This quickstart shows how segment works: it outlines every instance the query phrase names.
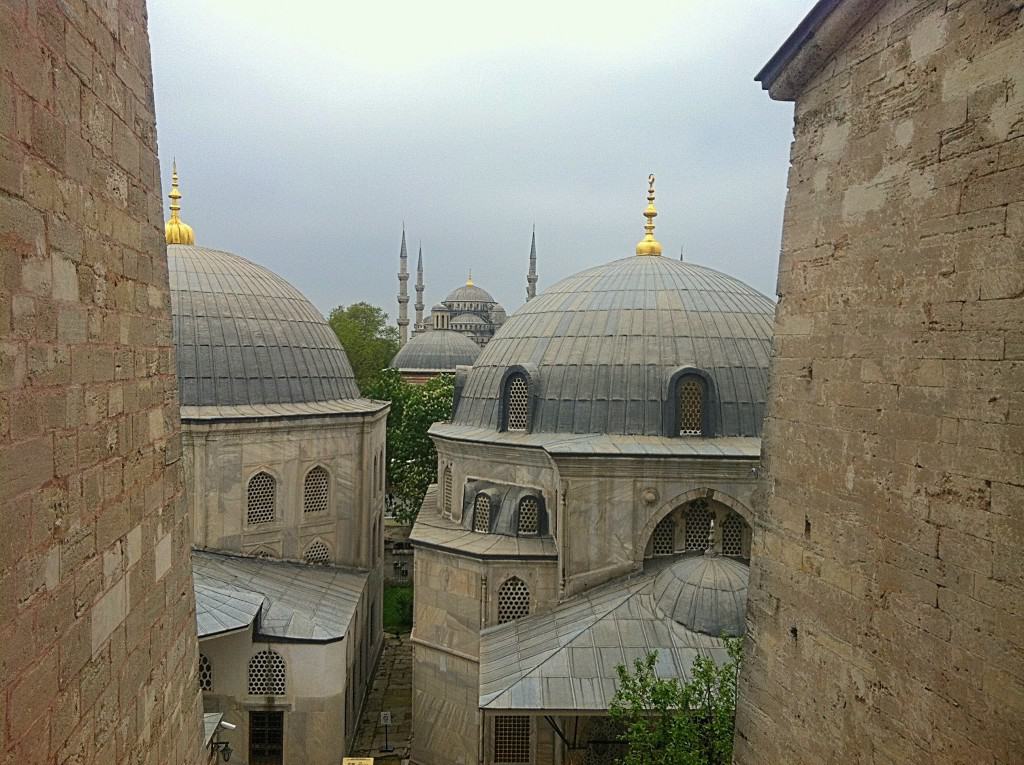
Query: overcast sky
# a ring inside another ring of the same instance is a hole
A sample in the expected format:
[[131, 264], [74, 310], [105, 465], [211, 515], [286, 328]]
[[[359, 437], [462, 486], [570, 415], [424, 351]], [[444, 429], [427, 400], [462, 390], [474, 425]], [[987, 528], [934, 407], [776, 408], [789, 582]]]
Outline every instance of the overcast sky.
[[427, 309], [464, 281], [468, 271], [511, 312], [523, 303], [531, 226], [536, 223], [541, 289], [579, 270], [632, 254], [642, 231], [647, 174], [657, 173], [658, 235], [666, 254], [725, 270], [771, 296], [774, 292], [791, 133], [792, 105], [771, 101], [752, 78], [811, 7], [813, 0], [651, 0], [646, 3], [540, 0], [395, 3], [322, 0], [149, 0], [159, 144], [165, 194], [174, 156], [181, 176], [183, 218], [195, 228], [198, 244], [237, 253], [280, 273], [323, 310], [361, 300], [381, 305], [395, 320], [399, 242], [404, 219], [413, 269], [419, 240], [424, 251]]

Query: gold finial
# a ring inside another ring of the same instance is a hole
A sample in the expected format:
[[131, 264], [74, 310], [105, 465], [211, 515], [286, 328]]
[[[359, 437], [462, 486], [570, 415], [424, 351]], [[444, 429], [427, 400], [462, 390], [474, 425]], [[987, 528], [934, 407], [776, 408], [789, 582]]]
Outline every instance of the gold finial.
[[472, 278], [472, 273], [470, 268], [466, 284], [467, 287], [473, 287], [474, 285]]
[[662, 249], [661, 243], [654, 239], [654, 219], [658, 214], [654, 204], [655, 196], [655, 177], [652, 173], [649, 178], [648, 204], [643, 214], [647, 219], [644, 238], [636, 245], [636, 255], [643, 256], [661, 255]]
[[180, 219], [180, 206], [179, 202], [181, 195], [178, 185], [178, 176], [176, 168], [176, 160], [172, 160], [172, 170], [171, 191], [169, 192], [171, 217], [165, 224], [165, 240], [167, 244], [182, 244], [193, 245], [195, 241], [194, 230]]

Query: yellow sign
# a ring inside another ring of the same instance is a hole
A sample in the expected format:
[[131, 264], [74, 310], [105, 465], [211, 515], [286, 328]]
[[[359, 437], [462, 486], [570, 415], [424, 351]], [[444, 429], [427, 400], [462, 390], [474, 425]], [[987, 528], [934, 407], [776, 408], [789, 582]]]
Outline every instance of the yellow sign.
[[344, 757], [341, 765], [374, 765], [374, 758], [370, 757]]

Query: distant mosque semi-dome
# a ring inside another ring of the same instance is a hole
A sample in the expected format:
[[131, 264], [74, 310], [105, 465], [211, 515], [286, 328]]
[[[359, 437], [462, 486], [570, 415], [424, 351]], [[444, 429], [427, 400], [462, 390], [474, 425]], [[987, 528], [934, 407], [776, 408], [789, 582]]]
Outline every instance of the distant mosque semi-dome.
[[[531, 432], [646, 435], [760, 436], [767, 394], [774, 302], [739, 280], [710, 268], [663, 257], [629, 257], [579, 272], [555, 284], [508, 317], [484, 349], [467, 376], [453, 420], [456, 425]], [[653, 237], [653, 185], [647, 210], [648, 233], [637, 247], [637, 255], [660, 255], [660, 245]], [[696, 411], [697, 422], [686, 424], [687, 412]]]
[[416, 335], [402, 347], [391, 362], [390, 367], [401, 370], [414, 371], [454, 371], [457, 366], [473, 364], [480, 352], [480, 347], [462, 333], [438, 329]]
[[717, 637], [724, 635], [735, 637], [745, 633], [745, 617], [749, 570], [748, 565], [736, 559], [708, 552], [703, 554], [683, 558], [658, 573], [654, 581], [654, 598], [662, 612], [688, 629]]
[[335, 334], [316, 308], [298, 290], [277, 274], [236, 254], [195, 246], [193, 230], [180, 220], [177, 204], [179, 196], [176, 169], [172, 176], [171, 219], [165, 225], [173, 323], [181, 406], [228, 406], [308, 403], [358, 398], [360, 394], [349, 361]]

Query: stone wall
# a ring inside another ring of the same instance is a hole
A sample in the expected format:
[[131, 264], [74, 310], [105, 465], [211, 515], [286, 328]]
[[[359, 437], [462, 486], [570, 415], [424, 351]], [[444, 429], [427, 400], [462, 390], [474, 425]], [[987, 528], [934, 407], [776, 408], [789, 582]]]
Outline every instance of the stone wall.
[[194, 763], [201, 759], [202, 740], [193, 593], [188, 555], [190, 533], [182, 492], [176, 392], [146, 11], [143, 0], [97, 3], [80, 0], [16, 0], [0, 5], [0, 463], [0, 501], [3, 529], [0, 555], [0, 761], [15, 763]]
[[738, 763], [1020, 762], [1024, 745], [1024, 458], [1024, 16], [1019, 2], [884, 2], [798, 93], [780, 271], [772, 392], [765, 432], [766, 499], [755, 544], [749, 607], [748, 663], [742, 675], [736, 757]]

